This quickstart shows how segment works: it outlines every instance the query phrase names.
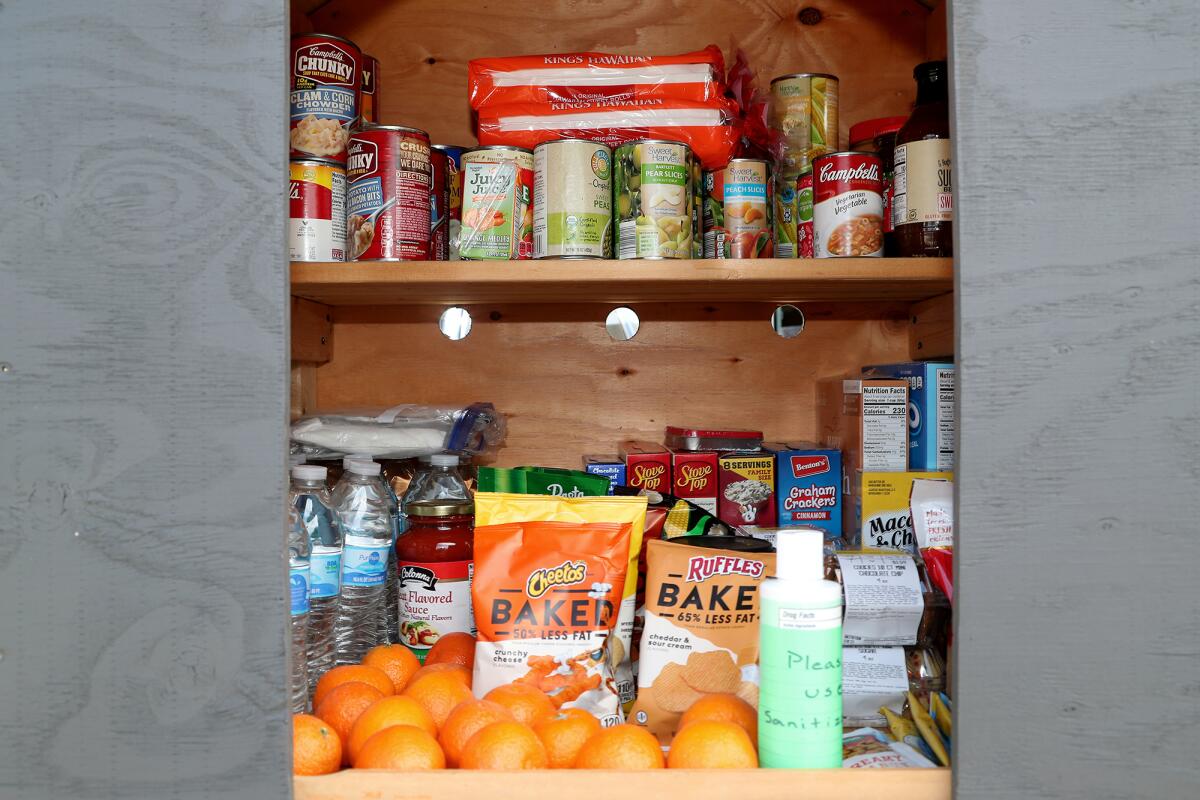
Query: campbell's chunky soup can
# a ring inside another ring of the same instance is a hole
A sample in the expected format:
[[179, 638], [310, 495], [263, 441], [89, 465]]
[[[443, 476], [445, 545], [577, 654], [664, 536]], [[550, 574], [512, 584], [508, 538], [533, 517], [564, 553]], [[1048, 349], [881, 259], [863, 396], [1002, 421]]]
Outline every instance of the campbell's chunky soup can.
[[422, 130], [400, 126], [370, 126], [354, 133], [348, 146], [347, 175], [347, 246], [350, 260], [425, 260], [430, 258], [431, 225], [430, 196], [432, 181], [429, 136]]
[[449, 260], [450, 227], [449, 206], [450, 201], [449, 186], [449, 159], [445, 152], [432, 147], [430, 152], [431, 160], [430, 213], [431, 234], [430, 260]]
[[290, 259], [294, 261], [343, 261], [345, 257], [346, 208], [346, 175], [344, 166], [335, 161], [324, 159], [292, 159], [290, 164], [288, 241]]
[[814, 258], [813, 210], [814, 206], [813, 195], [813, 171], [811, 166], [803, 171], [796, 181], [796, 256], [802, 258]]
[[541, 143], [534, 148], [533, 237], [535, 258], [612, 258], [612, 151], [607, 145], [585, 139], [560, 139]]
[[448, 260], [460, 260], [459, 247], [461, 232], [462, 204], [462, 182], [461, 163], [462, 155], [467, 148], [459, 146], [434, 144], [431, 149], [444, 153], [447, 158], [448, 220]]
[[362, 57], [360, 49], [350, 40], [328, 34], [302, 33], [291, 37], [292, 53], [290, 105], [290, 144], [292, 157], [319, 157], [345, 162], [349, 135], [359, 116], [358, 101], [360, 90]]
[[377, 124], [379, 120], [378, 87], [379, 62], [374, 56], [363, 54], [361, 58], [359, 106], [359, 117], [360, 125], [366, 125]]
[[460, 238], [460, 257], [465, 260], [512, 260], [533, 258], [533, 195], [534, 165], [533, 152], [527, 149], [503, 146], [484, 146], [467, 150], [462, 156], [463, 193], [462, 198], [462, 222]]
[[691, 149], [682, 142], [659, 140], [639, 140], [620, 144], [614, 154], [614, 185], [617, 251], [619, 259], [686, 259], [692, 257], [693, 225], [691, 207], [693, 200]]
[[813, 162], [813, 229], [815, 257], [871, 256], [880, 257], [883, 253], [883, 226], [882, 167], [879, 157], [873, 153], [850, 151], [821, 156]]

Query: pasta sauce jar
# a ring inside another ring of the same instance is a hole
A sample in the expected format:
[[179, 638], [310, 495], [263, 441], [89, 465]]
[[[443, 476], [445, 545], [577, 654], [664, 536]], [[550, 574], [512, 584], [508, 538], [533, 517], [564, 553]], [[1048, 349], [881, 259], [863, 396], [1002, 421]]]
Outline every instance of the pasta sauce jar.
[[409, 528], [396, 542], [400, 640], [423, 662], [430, 648], [447, 633], [460, 632], [476, 635], [472, 605], [471, 586], [473, 569], [474, 507], [469, 500], [431, 500], [410, 503], [406, 508]]

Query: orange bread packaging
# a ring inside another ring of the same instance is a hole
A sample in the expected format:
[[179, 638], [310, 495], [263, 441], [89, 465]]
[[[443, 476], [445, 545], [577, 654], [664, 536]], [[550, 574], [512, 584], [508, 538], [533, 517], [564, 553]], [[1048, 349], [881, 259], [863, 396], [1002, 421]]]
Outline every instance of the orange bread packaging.
[[501, 684], [528, 684], [547, 694], [556, 707], [585, 709], [607, 726], [619, 724], [623, 717], [619, 694], [615, 684], [614, 635], [628, 566], [631, 524], [627, 523], [588, 523], [535, 521], [483, 526], [475, 529], [472, 595], [478, 638], [475, 653], [473, 690], [480, 698]]

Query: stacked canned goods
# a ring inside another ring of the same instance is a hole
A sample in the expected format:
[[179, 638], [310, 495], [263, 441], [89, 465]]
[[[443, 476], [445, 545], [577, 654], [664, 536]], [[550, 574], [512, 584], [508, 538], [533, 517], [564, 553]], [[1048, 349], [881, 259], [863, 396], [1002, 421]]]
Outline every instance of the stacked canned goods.
[[349, 260], [425, 260], [430, 258], [431, 242], [431, 222], [430, 205], [432, 174], [429, 138], [425, 132], [415, 128], [399, 126], [367, 126], [351, 136], [347, 169], [348, 190], [346, 234]]
[[527, 149], [501, 146], [484, 146], [468, 150], [462, 154], [463, 193], [460, 255], [463, 260], [521, 260], [533, 258], [533, 152]]
[[607, 145], [584, 139], [560, 139], [539, 144], [534, 150], [533, 233], [534, 258], [612, 258], [612, 151]]
[[621, 259], [686, 259], [692, 257], [693, 220], [689, 206], [694, 202], [693, 174], [690, 149], [685, 143], [663, 140], [638, 140], [625, 143], [617, 147], [614, 157], [614, 189], [617, 256]]
[[294, 261], [342, 261], [345, 257], [346, 211], [346, 169], [341, 163], [327, 159], [292, 159], [290, 164], [288, 241], [290, 259]]

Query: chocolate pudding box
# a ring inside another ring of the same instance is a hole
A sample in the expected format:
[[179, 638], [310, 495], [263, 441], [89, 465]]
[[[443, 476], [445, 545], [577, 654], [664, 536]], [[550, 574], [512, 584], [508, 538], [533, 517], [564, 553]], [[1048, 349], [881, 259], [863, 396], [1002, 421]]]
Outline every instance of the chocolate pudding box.
[[821, 448], [811, 443], [767, 443], [763, 448], [776, 456], [776, 485], [777, 525], [781, 527], [804, 526], [822, 529], [826, 541], [842, 537], [843, 474], [841, 453], [838, 449]]
[[624, 461], [616, 455], [584, 455], [584, 471], [590, 474], [599, 475], [609, 478], [610, 484], [608, 494], [613, 495], [613, 486], [624, 486], [626, 482], [626, 466]]
[[915, 471], [942, 471], [955, 469], [955, 366], [947, 362], [905, 362], [893, 364], [863, 367], [863, 378], [902, 379], [908, 381], [908, 469]]

